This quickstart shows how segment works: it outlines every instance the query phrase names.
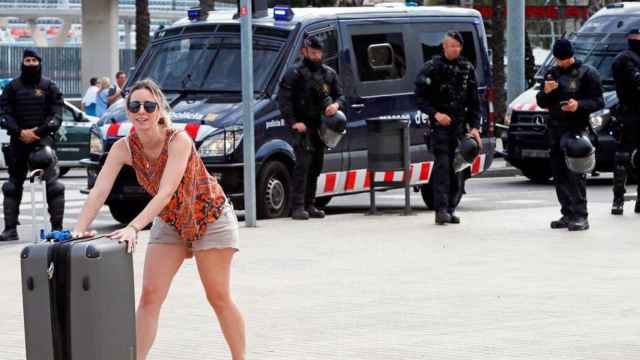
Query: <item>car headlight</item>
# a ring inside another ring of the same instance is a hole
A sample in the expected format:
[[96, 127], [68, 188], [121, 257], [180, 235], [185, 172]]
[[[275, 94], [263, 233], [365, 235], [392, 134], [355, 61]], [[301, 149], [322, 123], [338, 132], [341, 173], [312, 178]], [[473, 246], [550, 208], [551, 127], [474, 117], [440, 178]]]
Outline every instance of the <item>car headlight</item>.
[[99, 136], [92, 132], [91, 131], [90, 140], [90, 153], [93, 154], [100, 155], [104, 154], [104, 144], [102, 140], [101, 140]]
[[225, 156], [234, 152], [241, 142], [243, 134], [242, 129], [234, 128], [236, 129], [227, 129], [211, 137], [203, 142], [199, 149], [200, 156], [205, 157]]
[[513, 108], [509, 106], [506, 111], [504, 119], [504, 125], [509, 126], [511, 123], [511, 119], [513, 111]]
[[612, 115], [610, 110], [608, 109], [604, 109], [599, 111], [595, 112], [590, 115], [590, 123], [593, 129], [595, 130], [600, 129], [604, 127], [608, 124], [611, 119]]

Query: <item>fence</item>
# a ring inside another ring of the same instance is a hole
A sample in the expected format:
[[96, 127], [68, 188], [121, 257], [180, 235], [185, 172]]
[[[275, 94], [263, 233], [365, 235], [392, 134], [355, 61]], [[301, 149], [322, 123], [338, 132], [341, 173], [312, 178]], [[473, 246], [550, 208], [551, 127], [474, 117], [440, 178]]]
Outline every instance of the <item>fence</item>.
[[[80, 97], [88, 86], [88, 84], [81, 84], [81, 49], [78, 47], [49, 47], [45, 48], [37, 48], [43, 59], [42, 67], [43, 75], [55, 81], [65, 97]], [[25, 47], [9, 46], [0, 46], [0, 79], [5, 78], [13, 78], [20, 74], [21, 70], [22, 56]], [[131, 67], [135, 65], [135, 51], [131, 49], [119, 49], [119, 69], [126, 71]], [[112, 77], [116, 74], [91, 74], [97, 77], [102, 76], [107, 76]]]

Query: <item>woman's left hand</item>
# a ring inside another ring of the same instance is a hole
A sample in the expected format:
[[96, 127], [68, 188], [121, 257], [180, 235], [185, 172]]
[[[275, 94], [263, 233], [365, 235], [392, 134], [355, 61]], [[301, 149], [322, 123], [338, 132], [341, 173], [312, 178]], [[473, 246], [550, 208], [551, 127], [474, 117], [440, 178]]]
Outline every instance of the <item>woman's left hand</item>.
[[107, 235], [110, 239], [117, 240], [120, 242], [127, 242], [127, 253], [133, 253], [137, 244], [137, 231], [130, 226], [117, 230]]

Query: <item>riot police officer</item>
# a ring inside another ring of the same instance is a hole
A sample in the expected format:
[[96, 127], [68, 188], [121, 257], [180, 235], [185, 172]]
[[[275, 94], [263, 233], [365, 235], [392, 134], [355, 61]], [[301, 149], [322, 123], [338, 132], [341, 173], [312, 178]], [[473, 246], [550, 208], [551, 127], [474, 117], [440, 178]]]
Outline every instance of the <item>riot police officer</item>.
[[26, 49], [23, 54], [21, 74], [8, 85], [0, 97], [0, 126], [10, 134], [10, 144], [3, 151], [9, 172], [9, 180], [3, 184], [2, 189], [4, 197], [4, 214], [5, 228], [0, 237], [0, 241], [10, 241], [19, 240], [17, 232], [19, 209], [23, 192], [23, 185], [29, 169], [43, 168], [51, 225], [53, 230], [62, 229], [64, 206], [64, 186], [58, 179], [59, 173], [57, 167], [55, 153], [51, 150], [54, 146], [54, 135], [61, 125], [62, 120], [63, 102], [62, 94], [54, 82], [42, 76], [41, 65], [42, 59], [34, 49]]
[[557, 63], [545, 75], [544, 87], [538, 93], [536, 98], [539, 106], [549, 109], [551, 118], [548, 127], [548, 133], [552, 172], [554, 179], [557, 196], [561, 206], [562, 217], [550, 224], [552, 229], [567, 228], [572, 232], [589, 229], [586, 192], [586, 174], [572, 172], [567, 165], [567, 161], [563, 141], [573, 136], [577, 139], [588, 131], [590, 113], [603, 109], [604, 103], [600, 78], [598, 72], [592, 67], [582, 63], [574, 57], [572, 44], [566, 39], [560, 39], [554, 43], [552, 51]]
[[[630, 164], [631, 156], [640, 145], [640, 90], [640, 29], [634, 29], [627, 34], [629, 48], [618, 55], [612, 65], [612, 71], [616, 86], [616, 91], [619, 102], [616, 114], [619, 136], [619, 142], [615, 157], [614, 181], [613, 190], [614, 195], [611, 213], [618, 216], [623, 214], [625, 188], [627, 177], [627, 168], [634, 169], [636, 175], [640, 180], [640, 171], [637, 165], [635, 167]], [[635, 206], [635, 212], [640, 214], [640, 186], [639, 184], [638, 195]]]
[[283, 117], [293, 134], [296, 162], [293, 174], [292, 219], [306, 220], [310, 217], [322, 218], [326, 215], [314, 205], [318, 177], [322, 171], [325, 146], [318, 134], [321, 115], [333, 116], [344, 107], [344, 99], [336, 72], [329, 67], [323, 64], [323, 44], [317, 37], [309, 36], [304, 41], [304, 45], [302, 49], [303, 61], [289, 68], [281, 81], [278, 99], [279, 106]]
[[463, 39], [459, 32], [448, 32], [443, 40], [443, 54], [435, 56], [424, 65], [415, 82], [415, 92], [418, 108], [429, 117], [429, 144], [435, 156], [435, 163], [433, 173], [433, 192], [436, 224], [441, 225], [448, 223], [458, 224], [461, 220], [455, 214], [455, 209], [462, 195], [463, 185], [463, 175], [454, 171], [453, 163], [457, 146], [470, 127], [469, 133], [480, 145], [480, 109], [475, 70], [472, 64], [462, 56]]

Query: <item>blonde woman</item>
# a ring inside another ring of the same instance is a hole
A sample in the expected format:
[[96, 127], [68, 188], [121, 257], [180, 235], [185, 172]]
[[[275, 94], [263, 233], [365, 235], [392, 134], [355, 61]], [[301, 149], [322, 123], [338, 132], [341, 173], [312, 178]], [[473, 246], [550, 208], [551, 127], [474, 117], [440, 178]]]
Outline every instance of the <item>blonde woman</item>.
[[230, 267], [233, 255], [238, 249], [238, 223], [233, 210], [217, 180], [208, 174], [190, 137], [184, 132], [173, 129], [167, 112], [168, 106], [165, 98], [158, 86], [151, 79], [135, 83], [126, 99], [128, 117], [135, 128], [135, 132], [115, 143], [111, 149], [74, 229], [74, 235], [87, 236], [93, 233], [88, 228], [104, 203], [122, 166], [126, 164], [134, 168], [138, 181], [153, 197], [140, 214], [126, 227], [108, 235], [113, 239], [128, 242], [128, 251], [133, 251], [136, 245], [138, 232], [153, 221], [145, 261], [143, 277], [143, 287], [136, 318], [137, 359], [142, 360], [146, 358], [156, 336], [160, 309], [167, 295], [173, 278], [185, 259], [195, 255], [198, 271], [209, 302], [216, 314], [234, 360], [243, 360], [245, 355], [245, 334], [243, 317], [230, 296]]
[[102, 116], [109, 106], [108, 101], [108, 94], [111, 83], [108, 77], [103, 77], [98, 80], [97, 86], [99, 90], [98, 91], [96, 99], [96, 116], [98, 117]]

